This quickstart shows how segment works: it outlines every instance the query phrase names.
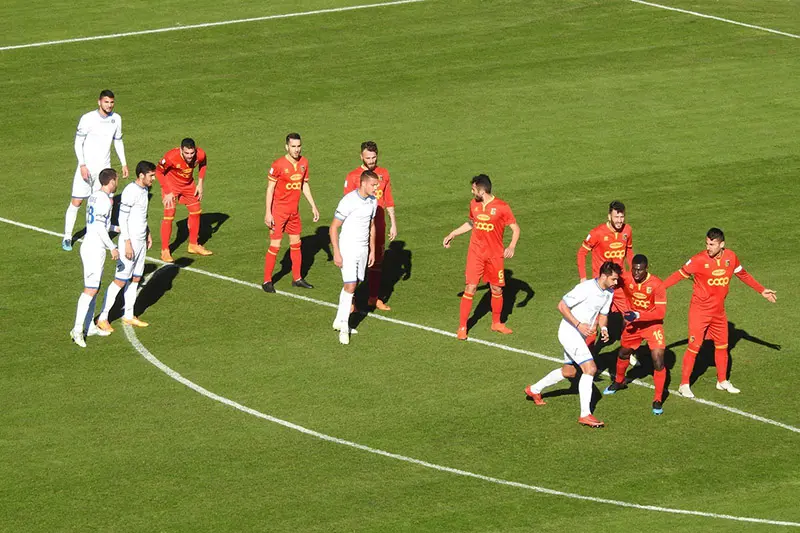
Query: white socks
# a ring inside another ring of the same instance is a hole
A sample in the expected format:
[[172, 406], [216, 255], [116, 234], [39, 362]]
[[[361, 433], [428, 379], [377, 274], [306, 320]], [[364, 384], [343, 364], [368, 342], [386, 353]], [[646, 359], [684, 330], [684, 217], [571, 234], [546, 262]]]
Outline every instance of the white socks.
[[539, 381], [533, 385], [531, 387], [532, 392], [541, 393], [544, 388], [551, 386], [565, 379], [560, 368], [549, 373]]
[[63, 238], [71, 240], [79, 209], [70, 202], [65, 215], [65, 219], [64, 234]]
[[87, 317], [89, 314], [90, 305], [95, 299], [84, 292], [82, 292], [78, 300], [74, 326], [74, 330], [79, 330], [82, 332], [88, 328], [84, 328]]
[[338, 323], [348, 324], [349, 321], [350, 311], [354, 294], [346, 291], [343, 288], [340, 294], [338, 308], [335, 322]]
[[580, 378], [578, 385], [581, 412], [580, 417], [587, 416], [591, 414], [590, 406], [592, 394], [592, 389], [594, 376], [583, 373]]
[[124, 293], [124, 318], [131, 319], [134, 317], [134, 306], [136, 299], [139, 282], [130, 281], [127, 286]]
[[109, 313], [114, 304], [119, 293], [122, 289], [122, 287], [119, 287], [116, 283], [112, 282], [109, 286], [105, 295], [104, 304], [102, 311], [97, 319], [100, 321], [107, 321]]

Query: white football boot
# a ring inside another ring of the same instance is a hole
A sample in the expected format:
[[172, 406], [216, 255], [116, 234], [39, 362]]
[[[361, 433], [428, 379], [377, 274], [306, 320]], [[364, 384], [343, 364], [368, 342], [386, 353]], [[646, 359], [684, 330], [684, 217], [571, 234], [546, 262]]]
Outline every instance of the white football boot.
[[92, 322], [89, 327], [87, 331], [86, 336], [100, 336], [105, 337], [111, 335], [111, 332], [98, 328], [94, 322]]
[[734, 387], [728, 379], [724, 381], [715, 383], [718, 390], [724, 390], [732, 394], [737, 394], [741, 392], [738, 388]]
[[[347, 330], [348, 324], [334, 321], [332, 325], [333, 330], [341, 332], [344, 324], [345, 330], [346, 328]], [[359, 332], [354, 328], [349, 329], [351, 335], [357, 334]]]
[[339, 332], [339, 342], [344, 345], [348, 345], [350, 341], [350, 335], [347, 330], [346, 328], [342, 328]]
[[77, 329], [70, 330], [70, 336], [73, 341], [77, 345], [82, 348], [86, 348], [86, 344], [84, 338], [83, 332]]
[[695, 396], [692, 392], [689, 384], [683, 384], [681, 385], [680, 385], [678, 390], [681, 395], [687, 398], [694, 398]]

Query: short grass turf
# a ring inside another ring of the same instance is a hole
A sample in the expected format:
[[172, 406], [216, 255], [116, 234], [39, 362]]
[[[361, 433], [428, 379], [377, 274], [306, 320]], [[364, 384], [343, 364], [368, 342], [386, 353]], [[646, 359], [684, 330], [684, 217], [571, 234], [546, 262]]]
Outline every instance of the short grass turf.
[[[467, 236], [445, 251], [440, 240], [465, 219], [472, 174], [489, 172], [498, 196], [509, 201], [523, 230], [508, 288], [510, 337], [494, 336], [481, 315], [472, 336], [558, 357], [556, 302], [577, 280], [574, 252], [589, 229], [603, 220], [610, 199], [627, 202], [636, 251], [649, 255], [653, 272], [665, 277], [701, 248], [707, 227], [720, 226], [745, 266], [781, 298], [774, 307], [735, 280], [726, 306], [734, 329], [732, 381], [744, 391], [736, 397], [714, 390], [714, 366], [701, 373], [693, 389], [704, 398], [796, 427], [800, 424], [791, 358], [799, 349], [791, 327], [798, 322], [794, 277], [798, 167], [797, 40], [626, 2], [427, 1], [423, 3], [0, 52], [4, 117], [2, 217], [60, 232], [74, 168], [71, 133], [102, 87], [115, 90], [131, 168], [140, 158], [154, 161], [188, 135], [210, 154], [203, 223], [217, 223], [206, 244], [216, 255], [192, 260], [191, 267], [260, 284], [267, 235], [263, 223], [264, 173], [289, 131], [301, 131], [322, 220], [316, 225], [302, 203], [307, 249], [317, 251], [307, 277], [317, 288], [303, 293], [281, 278], [277, 288], [334, 303], [341, 286], [338, 272], [312, 238], [329, 224], [346, 172], [357, 165], [359, 142], [376, 139], [395, 183], [400, 236], [387, 267], [393, 284], [391, 317], [448, 331], [455, 330]], [[561, 531], [575, 529], [754, 531], [777, 526], [656, 512], [564, 498], [436, 471], [301, 434], [206, 399], [160, 372], [134, 350], [121, 330], [80, 350], [67, 340], [82, 279], [79, 255], [61, 252], [56, 238], [1, 223], [0, 330], [0, 453], [0, 528], [9, 531], [237, 531]], [[166, 365], [207, 389], [261, 412], [358, 444], [495, 478], [601, 498], [715, 513], [799, 522], [797, 433], [672, 395], [661, 418], [650, 415], [651, 390], [637, 387], [598, 402], [597, 413], [610, 427], [598, 432], [577, 426], [577, 396], [552, 396], [541, 410], [523, 400], [522, 388], [556, 366], [551, 362], [367, 317], [347, 349], [330, 330], [333, 309], [186, 271], [161, 269], [141, 295], [151, 327], [137, 332], [141, 342]], [[268, 4], [119, 2], [112, 8], [82, 1], [63, 8], [43, 2], [7, 2], [0, 11], [11, 27], [0, 46], [355, 5], [331, 0]], [[673, 6], [797, 33], [800, 19], [790, 2], [670, 2]], [[690, 283], [671, 288], [666, 330], [676, 377], [684, 347]], [[150, 215], [156, 235], [160, 217], [157, 187]]]

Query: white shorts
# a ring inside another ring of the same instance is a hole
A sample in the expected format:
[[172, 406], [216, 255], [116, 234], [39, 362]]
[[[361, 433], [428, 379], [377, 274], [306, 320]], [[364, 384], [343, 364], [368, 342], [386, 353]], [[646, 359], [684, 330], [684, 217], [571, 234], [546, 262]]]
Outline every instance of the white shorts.
[[580, 365], [593, 359], [593, 357], [582, 334], [574, 327], [562, 320], [558, 332], [558, 340], [562, 345], [564, 352], [564, 364], [573, 364]]
[[90, 169], [90, 173], [89, 184], [81, 176], [80, 166], [78, 166], [74, 176], [71, 197], [81, 199], [86, 199], [94, 192], [100, 189], [101, 185], [99, 181], [99, 171], [97, 171]]
[[357, 248], [359, 249], [349, 250], [345, 249], [341, 250], [342, 260], [343, 264], [341, 269], [342, 277], [344, 283], [356, 283], [364, 280], [369, 256], [369, 247]]
[[145, 257], [147, 249], [145, 241], [139, 241], [131, 240], [131, 244], [133, 248], [134, 256], [133, 260], [128, 260], [125, 254], [125, 244], [119, 245], [120, 259], [117, 263], [115, 275], [115, 279], [122, 281], [128, 281], [135, 277], [142, 277], [144, 271]]
[[106, 254], [107, 250], [103, 247], [89, 242], [88, 245], [85, 241], [81, 243], [80, 254], [82, 260], [84, 276], [84, 287], [91, 289], [99, 289], [101, 282]]

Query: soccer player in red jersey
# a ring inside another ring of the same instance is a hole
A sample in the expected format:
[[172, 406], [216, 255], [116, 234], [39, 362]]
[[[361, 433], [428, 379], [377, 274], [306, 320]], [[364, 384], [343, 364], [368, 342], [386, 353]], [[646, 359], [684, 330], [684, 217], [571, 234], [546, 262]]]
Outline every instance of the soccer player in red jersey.
[[711, 228], [706, 235], [706, 251], [698, 253], [685, 263], [679, 270], [668, 277], [664, 282], [665, 289], [684, 279], [694, 277], [693, 294], [690, 302], [688, 326], [689, 332], [688, 346], [682, 361], [682, 374], [679, 392], [686, 397], [695, 397], [690, 388], [690, 380], [696, 357], [704, 340], [709, 339], [713, 340], [715, 348], [715, 363], [717, 371], [717, 381], [716, 388], [735, 394], [741, 392], [727, 379], [728, 353], [728, 326], [724, 303], [729, 291], [729, 284], [733, 274], [773, 304], [777, 301], [776, 292], [761, 285], [743, 268], [734, 252], [725, 248], [724, 232], [718, 228]]
[[640, 253], [633, 257], [631, 271], [623, 273], [619, 283], [626, 298], [626, 310], [623, 315], [626, 323], [621, 336], [621, 346], [619, 350], [614, 381], [602, 393], [608, 395], [626, 388], [625, 375], [631, 355], [646, 341], [650, 349], [654, 368], [654, 376], [655, 392], [652, 407], [654, 414], [659, 415], [663, 413], [662, 407], [664, 386], [666, 379], [666, 369], [664, 364], [665, 340], [663, 325], [666, 309], [666, 292], [659, 277], [648, 273], [648, 258]]
[[[591, 230], [577, 251], [577, 263], [579, 276], [581, 283], [587, 279], [586, 264], [586, 257], [591, 251], [592, 263], [592, 277], [597, 278], [600, 266], [606, 261], [612, 261], [624, 268], [626, 262], [630, 270], [633, 251], [632, 227], [625, 223], [625, 205], [619, 201], [612, 201], [609, 205], [608, 220], [604, 223]], [[618, 312], [625, 310], [625, 297], [622, 289], [618, 287], [615, 291], [611, 311]], [[596, 335], [592, 335], [586, 338], [587, 345], [592, 346], [596, 339]]]
[[[179, 148], [172, 149], [163, 156], [156, 168], [156, 177], [161, 187], [164, 212], [161, 224], [161, 260], [170, 263], [174, 262], [169, 249], [173, 222], [176, 212], [176, 202], [185, 205], [188, 211], [189, 244], [188, 253], [204, 256], [213, 255], [211, 252], [198, 243], [201, 208], [207, 164], [206, 152], [196, 146], [194, 139], [184, 137]], [[197, 182], [193, 181], [194, 168], [198, 169]]]
[[[513, 333], [500, 319], [503, 305], [502, 288], [505, 284], [504, 271], [504, 259], [513, 257], [520, 234], [520, 229], [508, 204], [492, 195], [492, 185], [489, 177], [483, 173], [472, 178], [472, 191], [473, 199], [470, 204], [469, 220], [448, 234], [443, 241], [443, 247], [449, 248], [454, 237], [472, 231], [467, 258], [466, 273], [466, 284], [460, 306], [460, 321], [457, 336], [459, 340], [467, 340], [467, 324], [477, 286], [482, 279], [489, 283], [491, 292], [492, 330], [504, 334]], [[511, 227], [512, 235], [511, 242], [504, 249], [503, 238], [505, 226]]]
[[272, 275], [284, 232], [289, 235], [290, 253], [293, 280], [292, 286], [310, 289], [314, 287], [303, 279], [301, 272], [302, 259], [300, 234], [302, 227], [299, 211], [299, 203], [301, 191], [311, 206], [314, 222], [319, 221], [319, 213], [308, 183], [308, 160], [301, 155], [302, 147], [301, 136], [297, 133], [287, 134], [285, 148], [287, 153], [273, 162], [269, 170], [266, 197], [266, 206], [265, 223], [270, 230], [270, 244], [265, 256], [263, 291], [270, 293], [276, 292], [272, 280]]
[[379, 180], [376, 196], [378, 203], [376, 215], [374, 220], [376, 233], [375, 246], [375, 263], [369, 268], [368, 277], [369, 294], [368, 305], [382, 311], [387, 311], [391, 310], [381, 297], [380, 293], [382, 266], [386, 235], [386, 225], [385, 214], [388, 214], [390, 222], [389, 235], [389, 240], [393, 241], [397, 235], [397, 227], [395, 215], [395, 206], [389, 173], [387, 169], [378, 166], [378, 148], [376, 143], [372, 141], [366, 141], [361, 144], [361, 158], [362, 164], [347, 175], [344, 186], [344, 195], [359, 188], [362, 174], [366, 169], [378, 174]]

